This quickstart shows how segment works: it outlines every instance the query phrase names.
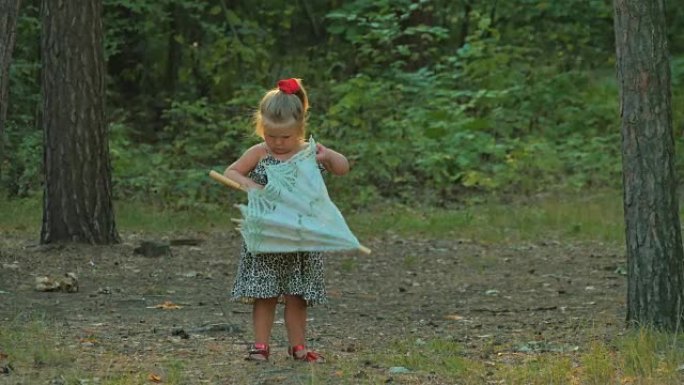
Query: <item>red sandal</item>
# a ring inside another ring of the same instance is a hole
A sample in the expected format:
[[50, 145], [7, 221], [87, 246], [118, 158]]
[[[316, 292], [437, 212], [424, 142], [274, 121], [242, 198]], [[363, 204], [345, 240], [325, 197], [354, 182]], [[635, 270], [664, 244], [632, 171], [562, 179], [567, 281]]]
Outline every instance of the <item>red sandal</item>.
[[268, 344], [260, 343], [254, 343], [250, 349], [246, 358], [246, 360], [251, 361], [268, 361], [270, 353], [270, 349]]
[[324, 363], [325, 361], [324, 357], [318, 353], [313, 351], [308, 350], [304, 345], [297, 345], [288, 349], [288, 353], [294, 360], [307, 362], [312, 363]]

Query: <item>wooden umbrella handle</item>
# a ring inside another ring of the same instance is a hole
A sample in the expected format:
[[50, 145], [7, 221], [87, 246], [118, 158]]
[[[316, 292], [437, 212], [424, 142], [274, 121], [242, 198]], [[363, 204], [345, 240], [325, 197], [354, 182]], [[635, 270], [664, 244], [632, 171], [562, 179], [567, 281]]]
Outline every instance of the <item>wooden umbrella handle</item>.
[[221, 174], [213, 170], [209, 171], [209, 176], [216, 181], [228, 187], [241, 190], [246, 192], [246, 188], [233, 180], [228, 178]]

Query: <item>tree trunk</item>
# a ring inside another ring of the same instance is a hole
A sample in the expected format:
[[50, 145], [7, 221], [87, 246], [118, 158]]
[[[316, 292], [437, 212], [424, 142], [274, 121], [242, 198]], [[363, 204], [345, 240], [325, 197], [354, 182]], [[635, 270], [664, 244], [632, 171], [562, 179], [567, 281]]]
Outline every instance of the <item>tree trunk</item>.
[[166, 70], [166, 86], [166, 96], [171, 99], [175, 98], [178, 80], [178, 76], [181, 62], [182, 62], [182, 47], [177, 40], [177, 36], [182, 36], [181, 23], [183, 22], [180, 20], [181, 12], [180, 8], [177, 4], [173, 3], [169, 5], [169, 19], [168, 44]]
[[105, 83], [102, 19], [102, 0], [65, 1], [61, 0], [43, 0], [41, 5], [43, 34], [41, 43], [42, 65], [44, 150], [45, 186], [41, 243], [62, 242], [83, 242], [99, 244], [108, 244], [120, 241], [115, 224], [112, 204], [111, 173], [104, 102]]
[[[0, 0], [0, 154], [4, 154], [3, 147], [3, 136], [8, 107], [9, 91], [9, 71], [12, 58], [13, 49], [15, 45], [16, 33], [16, 24], [21, 1], [19, 0]], [[1, 164], [3, 159], [0, 159]]]
[[671, 82], [663, 0], [650, 1], [634, 0], [614, 0], [617, 68], [621, 102], [624, 205], [628, 271], [627, 320], [631, 325], [653, 326], [665, 330], [678, 330], [682, 318], [682, 311], [684, 254], [682, 246], [674, 164], [674, 141], [672, 125]]
[[459, 35], [457, 48], [459, 49], [465, 46], [468, 37], [470, 32], [470, 17], [472, 10], [472, 6], [470, 0], [468, 0], [463, 2], [462, 23], [460, 29], [460, 35]]

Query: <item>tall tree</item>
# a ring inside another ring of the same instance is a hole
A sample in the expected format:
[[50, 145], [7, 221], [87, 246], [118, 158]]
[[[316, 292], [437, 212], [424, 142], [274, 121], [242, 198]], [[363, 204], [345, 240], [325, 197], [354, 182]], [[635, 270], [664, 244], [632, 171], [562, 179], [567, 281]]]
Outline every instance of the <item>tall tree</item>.
[[64, 241], [108, 244], [118, 242], [119, 238], [116, 228], [112, 204], [111, 171], [104, 100], [105, 96], [105, 80], [102, 17], [102, 0], [65, 1], [43, 0], [41, 4], [42, 31], [41, 48], [43, 67], [42, 74], [45, 184], [41, 243], [47, 243]]
[[614, 21], [616, 41], [617, 67], [621, 104], [624, 202], [628, 272], [627, 321], [634, 325], [648, 325], [667, 330], [675, 330], [681, 324], [684, 287], [684, 254], [682, 245], [674, 163], [674, 141], [672, 125], [671, 79], [663, 0], [614, 0]]
[[21, 1], [19, 0], [0, 0], [0, 154], [3, 154], [3, 140], [2, 140], [7, 113], [9, 82], [9, 71], [16, 38], [16, 24]]

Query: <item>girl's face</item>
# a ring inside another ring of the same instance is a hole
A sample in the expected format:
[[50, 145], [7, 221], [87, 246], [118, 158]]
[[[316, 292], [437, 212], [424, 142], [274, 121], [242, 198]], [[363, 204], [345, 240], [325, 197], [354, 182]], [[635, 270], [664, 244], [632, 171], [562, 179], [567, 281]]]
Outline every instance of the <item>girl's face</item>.
[[296, 126], [292, 126], [294, 127], [280, 128], [264, 127], [264, 140], [272, 153], [278, 155], [287, 155], [296, 152], [300, 149], [302, 140], [300, 133]]

